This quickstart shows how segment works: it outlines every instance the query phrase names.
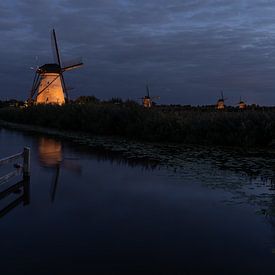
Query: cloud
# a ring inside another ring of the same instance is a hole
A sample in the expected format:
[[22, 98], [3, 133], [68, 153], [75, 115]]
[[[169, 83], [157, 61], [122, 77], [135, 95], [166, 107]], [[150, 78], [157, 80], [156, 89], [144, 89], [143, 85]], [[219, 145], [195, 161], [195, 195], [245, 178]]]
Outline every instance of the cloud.
[[55, 26], [62, 55], [64, 60], [82, 55], [85, 64], [83, 68], [70, 72], [65, 75], [68, 86], [73, 86], [72, 96], [93, 94], [100, 98], [120, 97], [136, 99], [145, 93], [145, 81], [150, 81], [152, 93], [162, 96], [160, 102], [165, 103], [198, 104], [211, 104], [216, 100], [222, 88], [231, 103], [236, 103], [240, 95], [251, 103], [272, 104], [275, 100], [275, 21], [274, 17], [275, 3], [271, 1], [241, 0], [237, 1], [213, 0], [184, 1], [180, 0], [92, 0], [51, 0], [47, 1], [37, 0], [16, 0], [0, 4], [0, 57], [3, 65], [0, 72], [1, 90], [1, 98], [11, 97], [26, 98], [31, 85], [33, 72], [28, 68], [36, 63], [35, 56], [39, 56], [39, 63], [52, 62], [49, 30]]

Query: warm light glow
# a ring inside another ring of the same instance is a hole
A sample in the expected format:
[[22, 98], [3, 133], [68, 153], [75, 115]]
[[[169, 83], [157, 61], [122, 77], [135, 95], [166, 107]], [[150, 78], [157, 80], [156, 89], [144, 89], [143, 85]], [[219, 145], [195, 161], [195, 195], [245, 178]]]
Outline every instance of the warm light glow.
[[246, 108], [246, 104], [244, 102], [240, 102], [239, 105], [239, 109], [245, 109]]
[[62, 158], [62, 148], [61, 143], [53, 139], [42, 137], [39, 141], [38, 151], [39, 157], [40, 160], [43, 165], [51, 167], [51, 166], [55, 166], [61, 162]]
[[65, 101], [63, 89], [61, 81], [60, 74], [56, 73], [45, 73], [41, 74], [41, 81], [38, 90], [38, 95], [36, 99], [36, 103], [41, 104], [56, 104], [61, 105], [65, 103]]
[[224, 109], [225, 108], [224, 101], [225, 100], [220, 100], [217, 102], [216, 109]]
[[143, 98], [143, 105], [145, 108], [149, 108], [152, 107], [152, 100], [149, 98]]

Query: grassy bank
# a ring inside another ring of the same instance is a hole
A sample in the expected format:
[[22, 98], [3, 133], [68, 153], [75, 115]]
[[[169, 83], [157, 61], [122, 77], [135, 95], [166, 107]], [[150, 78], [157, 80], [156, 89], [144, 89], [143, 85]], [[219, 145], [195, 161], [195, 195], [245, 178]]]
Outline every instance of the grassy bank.
[[0, 119], [11, 122], [48, 127], [60, 130], [80, 131], [95, 135], [119, 136], [137, 140], [141, 140], [161, 142], [173, 142], [189, 144], [258, 147], [265, 147], [270, 145], [275, 137], [275, 110], [271, 108], [241, 111], [233, 110], [219, 112], [213, 109], [193, 108], [188, 109], [168, 107], [156, 107], [148, 110], [132, 102], [109, 103], [95, 102], [84, 104], [70, 104], [62, 106], [57, 106], [43, 105], [20, 109], [15, 107], [3, 108], [0, 109]]

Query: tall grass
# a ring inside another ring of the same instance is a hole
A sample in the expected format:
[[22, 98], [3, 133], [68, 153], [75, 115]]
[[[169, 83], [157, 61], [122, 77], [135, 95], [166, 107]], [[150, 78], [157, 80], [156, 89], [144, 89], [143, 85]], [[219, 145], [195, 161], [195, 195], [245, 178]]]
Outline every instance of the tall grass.
[[68, 104], [63, 106], [43, 105], [39, 105], [21, 109], [19, 108], [0, 108], [0, 119], [11, 122], [36, 125], [55, 128], [62, 130], [83, 131], [91, 134], [119, 136], [133, 139], [151, 141], [211, 145], [241, 146], [248, 147], [258, 146], [263, 147], [270, 145], [275, 137], [275, 109], [262, 109], [239, 111], [233, 110], [220, 112], [213, 109], [208, 110], [197, 108], [183, 109], [163, 106], [150, 109], [145, 109], [141, 106], [131, 101], [125, 102], [95, 102], [97, 101], [83, 104]]

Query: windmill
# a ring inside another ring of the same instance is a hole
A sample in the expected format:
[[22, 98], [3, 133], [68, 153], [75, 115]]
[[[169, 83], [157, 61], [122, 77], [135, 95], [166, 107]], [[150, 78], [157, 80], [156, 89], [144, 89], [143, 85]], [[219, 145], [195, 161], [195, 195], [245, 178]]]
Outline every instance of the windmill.
[[226, 99], [225, 99], [223, 95], [223, 91], [221, 91], [221, 96], [218, 100], [216, 105], [216, 109], [224, 109], [225, 108], [225, 104], [224, 103]]
[[146, 108], [151, 108], [154, 104], [153, 99], [159, 99], [160, 97], [158, 96], [150, 97], [150, 90], [148, 82], [146, 85], [146, 94], [145, 96], [141, 98], [143, 106]]
[[66, 71], [74, 69], [79, 67], [83, 65], [82, 61], [78, 60], [67, 64], [62, 64], [59, 51], [55, 30], [53, 29], [51, 33], [53, 55], [54, 59], [54, 63], [48, 63], [36, 68], [33, 82], [31, 91], [29, 97], [28, 102], [29, 104], [33, 102], [37, 104], [56, 104], [61, 105], [68, 101], [68, 90], [66, 86], [63, 74]]
[[241, 109], [246, 109], [246, 104], [245, 103], [241, 98], [240, 96], [240, 100], [238, 104], [240, 110]]

